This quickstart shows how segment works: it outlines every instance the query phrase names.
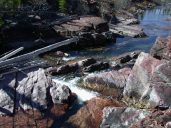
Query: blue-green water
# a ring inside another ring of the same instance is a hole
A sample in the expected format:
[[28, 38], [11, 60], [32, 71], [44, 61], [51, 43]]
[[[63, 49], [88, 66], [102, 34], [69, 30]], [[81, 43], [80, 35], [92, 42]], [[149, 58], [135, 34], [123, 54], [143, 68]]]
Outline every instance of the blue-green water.
[[129, 37], [121, 38], [117, 38], [116, 43], [111, 43], [108, 45], [102, 48], [89, 49], [80, 51], [74, 51], [70, 53], [72, 55], [70, 56], [81, 57], [110, 57], [115, 56], [128, 52], [136, 50], [141, 50], [147, 52], [150, 50], [155, 41], [158, 36], [167, 36], [171, 34], [171, 5], [168, 4], [168, 5], [157, 7], [154, 9], [145, 11], [145, 13], [144, 14], [139, 16], [140, 24], [140, 25], [144, 30], [145, 34], [146, 32], [147, 37], [143, 38], [133, 38]]

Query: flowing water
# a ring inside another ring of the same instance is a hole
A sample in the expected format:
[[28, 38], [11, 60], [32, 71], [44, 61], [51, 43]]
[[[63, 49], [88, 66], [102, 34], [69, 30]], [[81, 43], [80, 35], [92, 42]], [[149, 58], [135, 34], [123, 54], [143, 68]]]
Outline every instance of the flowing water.
[[71, 90], [73, 93], [77, 94], [78, 98], [78, 102], [79, 104], [83, 104], [84, 102], [93, 98], [97, 96], [99, 94], [96, 92], [91, 91], [81, 88], [80, 86], [79, 88], [77, 84], [81, 78], [79, 77], [75, 77], [71, 79], [66, 79], [66, 77], [57, 77], [59, 78], [55, 78], [52, 80], [58, 84], [63, 85], [64, 85], [68, 86]]
[[[80, 58], [95, 57], [110, 58], [124, 53], [136, 50], [141, 50], [147, 52], [150, 50], [155, 41], [158, 36], [162, 36], [165, 37], [171, 34], [171, 4], [166, 4], [168, 5], [158, 7], [154, 9], [148, 10], [146, 10], [144, 14], [139, 16], [140, 24], [147, 36], [148, 37], [142, 38], [133, 38], [129, 37], [121, 38], [117, 38], [116, 43], [111, 43], [108, 45], [104, 47], [94, 48], [85, 50], [77, 51], [72, 51], [70, 52], [71, 58], [76, 58], [76, 59]], [[79, 101], [83, 102], [92, 98], [98, 95], [98, 93], [79, 88], [77, 86], [77, 82], [80, 78], [77, 77], [69, 79], [69, 80], [64, 77], [59, 77], [61, 78], [54, 78], [55, 82], [62, 84], [64, 84], [70, 87], [72, 91], [78, 95]]]
[[[88, 49], [87, 50], [75, 51], [70, 52], [71, 57], [69, 58], [65, 58], [65, 60], [83, 58], [92, 57], [109, 58], [128, 52], [136, 50], [141, 50], [146, 52], [150, 52], [149, 51], [158, 36], [163, 36], [165, 37], [171, 34], [171, 5], [166, 5], [168, 6], [164, 6], [158, 7], [154, 9], [145, 11], [145, 13], [144, 14], [139, 16], [140, 24], [140, 25], [144, 30], [147, 36], [146, 38], [137, 38], [137, 39], [129, 37], [121, 38], [117, 38], [116, 43], [111, 43], [107, 46], [103, 47]], [[71, 76], [73, 77], [68, 76], [58, 77], [53, 78], [53, 79], [56, 83], [66, 85], [70, 88], [72, 92], [76, 93], [78, 97], [78, 101], [77, 103], [73, 105], [72, 109], [70, 109], [61, 121], [61, 124], [54, 124], [55, 128], [56, 126], [60, 127], [62, 124], [62, 122], [64, 122], [72, 115], [81, 107], [82, 107], [84, 102], [91, 99], [92, 98], [98, 96], [99, 94], [95, 92], [86, 90], [82, 88], [78, 87], [79, 81], [82, 78], [76, 77]]]

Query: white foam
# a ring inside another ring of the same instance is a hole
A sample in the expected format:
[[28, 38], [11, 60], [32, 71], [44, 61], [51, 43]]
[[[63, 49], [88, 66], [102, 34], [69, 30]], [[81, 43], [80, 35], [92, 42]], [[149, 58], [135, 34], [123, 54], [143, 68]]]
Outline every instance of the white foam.
[[84, 102], [98, 96], [99, 94], [96, 92], [87, 90], [83, 88], [81, 88], [76, 85], [77, 83], [80, 79], [79, 77], [75, 77], [74, 79], [70, 80], [66, 80], [59, 78], [54, 78], [53, 81], [59, 84], [68, 86], [71, 90], [73, 93], [77, 94], [78, 99], [80, 103]]

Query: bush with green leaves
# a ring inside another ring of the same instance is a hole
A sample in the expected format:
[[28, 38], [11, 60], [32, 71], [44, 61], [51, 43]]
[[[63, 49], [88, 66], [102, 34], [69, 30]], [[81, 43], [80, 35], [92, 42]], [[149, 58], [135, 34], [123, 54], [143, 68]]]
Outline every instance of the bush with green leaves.
[[6, 8], [4, 9], [11, 9], [18, 8], [20, 6], [21, 2], [21, 0], [0, 0], [0, 8], [2, 9]]
[[67, 1], [65, 0], [57, 0], [57, 3], [59, 11], [63, 12], [67, 11], [66, 10]]

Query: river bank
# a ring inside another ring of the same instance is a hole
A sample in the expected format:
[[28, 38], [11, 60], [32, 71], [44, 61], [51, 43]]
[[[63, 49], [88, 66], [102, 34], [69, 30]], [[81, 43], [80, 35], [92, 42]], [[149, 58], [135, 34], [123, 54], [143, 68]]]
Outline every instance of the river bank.
[[[170, 99], [167, 97], [170, 97], [170, 69], [170, 36], [169, 38], [170, 32], [169, 26], [171, 25], [170, 20], [170, 6], [161, 6], [153, 9], [146, 10], [142, 15], [138, 14], [140, 25], [148, 37], [142, 38], [135, 38], [124, 36], [124, 38], [114, 36], [115, 40], [108, 40], [106, 45], [101, 46], [98, 44], [85, 48], [87, 43], [91, 43], [93, 40], [86, 40], [83, 48], [79, 49], [69, 50], [67, 46], [59, 50], [63, 51], [53, 51], [40, 56], [49, 64], [41, 69], [36, 68], [33, 70], [28, 69], [23, 71], [16, 69], [14, 73], [1, 76], [0, 82], [1, 88], [0, 98], [1, 114], [0, 121], [4, 123], [0, 126], [4, 127], [5, 122], [6, 127], [16, 126], [21, 127], [29, 126], [34, 127], [62, 127], [66, 128], [70, 127], [77, 128], [99, 127], [103, 128], [108, 127], [120, 128], [122, 127], [127, 128], [157, 126], [165, 127], [169, 128], [170, 122]], [[106, 26], [106, 22], [101, 22], [103, 27]], [[87, 36], [90, 37], [94, 40], [95, 35]], [[98, 38], [97, 42], [101, 42], [102, 38]], [[65, 29], [67, 29], [68, 21], [66, 26], [65, 22], [64, 25]], [[165, 36], [162, 38], [157, 38], [157, 36]], [[155, 41], [155, 45], [151, 48]], [[157, 119], [155, 115], [159, 115]], [[93, 26], [93, 31], [96, 30]], [[46, 35], [51, 34], [47, 32]], [[151, 51], [150, 53], [143, 53]]]

